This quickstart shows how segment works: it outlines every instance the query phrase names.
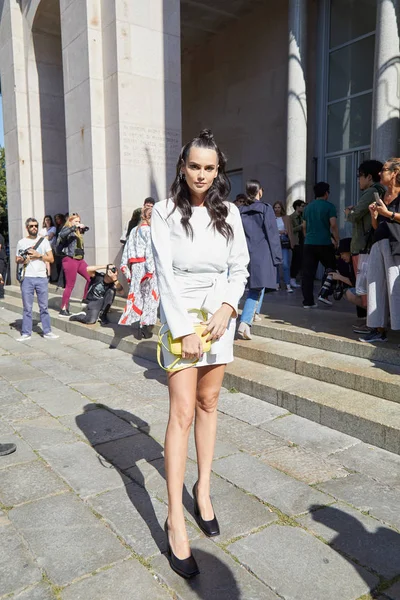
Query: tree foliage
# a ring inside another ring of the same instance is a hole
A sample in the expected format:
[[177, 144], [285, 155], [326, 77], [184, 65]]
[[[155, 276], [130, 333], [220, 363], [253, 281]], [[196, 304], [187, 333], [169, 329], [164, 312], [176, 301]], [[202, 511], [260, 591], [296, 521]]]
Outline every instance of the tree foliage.
[[7, 240], [8, 236], [8, 231], [7, 208], [7, 200], [6, 177], [5, 154], [4, 147], [0, 147], [0, 232]]

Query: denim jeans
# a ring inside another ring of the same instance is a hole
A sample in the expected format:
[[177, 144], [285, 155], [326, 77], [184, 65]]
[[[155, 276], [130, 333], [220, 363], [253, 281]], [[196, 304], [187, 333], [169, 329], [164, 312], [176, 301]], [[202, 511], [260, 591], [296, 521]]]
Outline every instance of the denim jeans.
[[241, 317], [241, 322], [246, 323], [251, 326], [255, 315], [260, 310], [265, 290], [263, 289], [250, 289], [248, 292], [247, 298], [244, 305]]
[[50, 317], [48, 311], [48, 282], [47, 277], [25, 277], [21, 285], [21, 290], [23, 306], [22, 334], [31, 335], [32, 331], [32, 310], [34, 298], [34, 292], [36, 291], [40, 314], [40, 318], [42, 325], [43, 333], [46, 334], [51, 331]]
[[[282, 248], [283, 265], [283, 276], [285, 284], [288, 285], [290, 284], [290, 250], [287, 248]], [[281, 283], [280, 282], [280, 268], [278, 265], [277, 270], [277, 284]]]

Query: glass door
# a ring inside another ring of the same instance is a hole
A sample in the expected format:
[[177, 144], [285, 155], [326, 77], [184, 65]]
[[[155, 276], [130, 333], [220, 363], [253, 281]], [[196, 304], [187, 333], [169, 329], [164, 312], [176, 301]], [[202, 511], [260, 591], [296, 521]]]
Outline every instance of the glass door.
[[351, 235], [351, 227], [345, 220], [344, 207], [356, 204], [359, 196], [357, 177], [357, 168], [362, 161], [370, 157], [372, 106], [373, 70], [375, 48], [376, 0], [325, 0], [324, 21], [324, 53], [325, 59], [321, 68], [321, 121], [320, 125], [322, 134], [319, 154], [323, 159], [317, 176], [331, 185], [331, 200], [337, 208], [340, 237]]
[[351, 237], [351, 224], [346, 221], [344, 211], [346, 207], [356, 204], [359, 196], [359, 191], [357, 175], [358, 165], [369, 158], [370, 154], [369, 149], [364, 150], [343, 154], [333, 157], [327, 157], [325, 167], [326, 175], [326, 179], [330, 184], [330, 200], [337, 207], [339, 232], [341, 238], [347, 237]]

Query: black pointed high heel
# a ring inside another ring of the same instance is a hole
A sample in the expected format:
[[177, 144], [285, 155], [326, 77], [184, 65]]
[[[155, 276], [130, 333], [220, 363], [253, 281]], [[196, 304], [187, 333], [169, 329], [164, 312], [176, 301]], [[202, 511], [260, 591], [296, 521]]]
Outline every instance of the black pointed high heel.
[[220, 531], [219, 524], [214, 511], [214, 517], [212, 520], [206, 521], [202, 518], [198, 504], [197, 497], [197, 481], [193, 486], [194, 510], [194, 514], [198, 525], [204, 534], [209, 537], [212, 537], [220, 535]]
[[200, 573], [197, 563], [192, 554], [188, 558], [184, 559], [180, 559], [175, 556], [173, 552], [169, 541], [168, 528], [168, 520], [166, 520], [164, 528], [166, 534], [167, 540], [167, 556], [171, 567], [177, 574], [186, 579], [190, 579], [194, 577]]

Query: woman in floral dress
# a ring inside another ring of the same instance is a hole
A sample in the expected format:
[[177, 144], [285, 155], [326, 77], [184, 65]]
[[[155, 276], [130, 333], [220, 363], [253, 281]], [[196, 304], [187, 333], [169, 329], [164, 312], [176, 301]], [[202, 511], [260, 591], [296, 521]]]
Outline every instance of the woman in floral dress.
[[150, 226], [152, 207], [148, 207], [143, 209], [141, 222], [131, 232], [125, 245], [120, 267], [129, 284], [129, 291], [125, 309], [119, 321], [120, 325], [131, 325], [139, 321], [141, 336], [149, 339], [152, 335], [152, 328], [157, 320], [157, 312], [159, 304], [159, 297], [152, 250], [150, 231]]

